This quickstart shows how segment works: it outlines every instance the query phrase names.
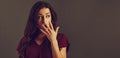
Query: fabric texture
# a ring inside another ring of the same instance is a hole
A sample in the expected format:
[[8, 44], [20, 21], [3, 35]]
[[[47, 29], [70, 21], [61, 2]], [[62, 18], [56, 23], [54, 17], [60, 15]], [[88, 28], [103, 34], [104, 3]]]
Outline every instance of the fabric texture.
[[[29, 44], [26, 44], [30, 42], [29, 38], [25, 37], [23, 37], [20, 41], [20, 42], [17, 48], [18, 53], [20, 54], [22, 49], [24, 50], [24, 54], [23, 52], [24, 56], [24, 58], [52, 58], [52, 51], [51, 47], [50, 42], [47, 38], [45, 38], [41, 45], [37, 45], [35, 41], [33, 41]], [[59, 49], [63, 47], [67, 47], [68, 50], [69, 46], [69, 45], [67, 37], [63, 34], [61, 33], [59, 33], [57, 37], [58, 45], [59, 45]], [[25, 47], [24, 48], [24, 46], [25, 46]]]

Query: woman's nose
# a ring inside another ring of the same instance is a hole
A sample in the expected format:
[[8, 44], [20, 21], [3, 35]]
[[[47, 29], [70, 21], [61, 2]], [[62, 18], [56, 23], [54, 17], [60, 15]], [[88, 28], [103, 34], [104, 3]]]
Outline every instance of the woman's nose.
[[44, 16], [42, 22], [45, 23], [46, 23], [46, 18]]

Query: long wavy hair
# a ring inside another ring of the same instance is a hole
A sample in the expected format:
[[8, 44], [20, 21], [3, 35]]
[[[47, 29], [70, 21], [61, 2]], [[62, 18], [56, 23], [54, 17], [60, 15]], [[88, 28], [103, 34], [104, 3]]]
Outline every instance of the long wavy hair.
[[38, 27], [37, 28], [37, 23], [39, 16], [38, 18], [38, 13], [40, 9], [45, 8], [49, 8], [51, 15], [52, 19], [52, 23], [55, 30], [57, 18], [57, 16], [54, 10], [53, 9], [53, 8], [50, 4], [43, 1], [37, 1], [39, 2], [35, 3], [31, 9], [28, 19], [24, 33], [24, 36], [29, 37], [31, 38], [29, 39], [33, 39], [38, 36], [39, 33], [40, 35], [40, 31]]
[[52, 19], [52, 23], [55, 30], [57, 18], [57, 16], [55, 12], [50, 4], [43, 1], [39, 1], [37, 2], [32, 6], [28, 19], [24, 32], [24, 37], [28, 38], [27, 39], [26, 41], [21, 44], [23, 45], [18, 47], [19, 54], [20, 52], [19, 58], [24, 58], [25, 54], [26, 47], [38, 36], [41, 32], [38, 27], [37, 24], [38, 18], [39, 20], [38, 14], [39, 10], [41, 10], [43, 8], [49, 8], [51, 15]]

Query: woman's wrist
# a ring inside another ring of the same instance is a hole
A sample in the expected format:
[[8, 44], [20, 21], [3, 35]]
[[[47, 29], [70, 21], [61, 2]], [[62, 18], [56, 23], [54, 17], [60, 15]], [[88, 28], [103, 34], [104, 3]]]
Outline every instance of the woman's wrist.
[[54, 44], [55, 43], [57, 42], [57, 39], [55, 38], [53, 38], [49, 41]]

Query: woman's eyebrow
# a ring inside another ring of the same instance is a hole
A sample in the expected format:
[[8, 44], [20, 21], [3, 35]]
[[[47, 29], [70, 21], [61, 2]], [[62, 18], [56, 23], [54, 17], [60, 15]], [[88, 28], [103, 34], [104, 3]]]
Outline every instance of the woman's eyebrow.
[[[50, 12], [46, 12], [48, 13], [44, 13], [46, 14], [50, 14]], [[42, 16], [42, 14], [37, 14], [40, 16]]]
[[42, 14], [38, 14], [38, 16], [42, 16]]
[[50, 12], [45, 13], [48, 14], [50, 14]]

